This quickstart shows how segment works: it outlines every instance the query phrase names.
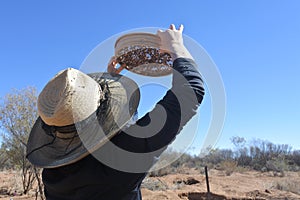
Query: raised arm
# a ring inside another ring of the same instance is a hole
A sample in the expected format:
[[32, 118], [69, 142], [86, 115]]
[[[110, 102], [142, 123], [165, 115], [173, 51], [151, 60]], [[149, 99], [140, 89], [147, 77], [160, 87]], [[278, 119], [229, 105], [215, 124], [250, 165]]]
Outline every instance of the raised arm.
[[183, 127], [196, 113], [198, 107], [202, 101], [204, 94], [203, 80], [191, 55], [184, 45], [183, 42], [182, 35], [183, 25], [177, 30], [172, 24], [169, 29], [165, 31], [158, 31], [157, 34], [161, 39], [161, 49], [171, 54], [173, 61], [173, 74], [172, 87], [166, 94], [163, 99], [158, 102], [153, 110], [137, 121], [137, 123], [130, 127], [113, 139], [114, 143], [125, 150], [138, 153], [152, 152], [158, 150], [163, 150], [172, 142]]

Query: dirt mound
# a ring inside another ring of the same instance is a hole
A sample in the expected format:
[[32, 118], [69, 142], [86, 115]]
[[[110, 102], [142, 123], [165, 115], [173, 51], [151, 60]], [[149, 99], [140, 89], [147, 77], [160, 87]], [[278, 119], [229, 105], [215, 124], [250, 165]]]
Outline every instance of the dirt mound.
[[189, 192], [187, 193], [182, 193], [178, 195], [181, 199], [185, 199], [187, 198], [189, 200], [223, 200], [227, 199], [226, 196], [214, 194], [212, 193], [196, 192]]

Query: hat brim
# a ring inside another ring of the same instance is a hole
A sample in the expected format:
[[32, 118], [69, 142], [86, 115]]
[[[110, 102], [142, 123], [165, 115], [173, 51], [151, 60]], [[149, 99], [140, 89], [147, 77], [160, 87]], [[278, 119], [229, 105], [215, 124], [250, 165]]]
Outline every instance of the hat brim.
[[[127, 77], [119, 75], [114, 75], [107, 73], [95, 73], [91, 74], [87, 74], [100, 84], [104, 81], [106, 82], [110, 92], [108, 106], [109, 104], [109, 109], [99, 110], [96, 111], [85, 120], [82, 121], [75, 124], [76, 129], [72, 132], [68, 132], [67, 134], [51, 134], [45, 128], [45, 124], [39, 116], [31, 131], [27, 144], [27, 157], [30, 162], [36, 166], [44, 168], [55, 168], [73, 163], [83, 158], [99, 148], [122, 129], [132, 117], [136, 111], [140, 100], [140, 92], [136, 83]], [[56, 135], [66, 135], [66, 137], [60, 137]]]

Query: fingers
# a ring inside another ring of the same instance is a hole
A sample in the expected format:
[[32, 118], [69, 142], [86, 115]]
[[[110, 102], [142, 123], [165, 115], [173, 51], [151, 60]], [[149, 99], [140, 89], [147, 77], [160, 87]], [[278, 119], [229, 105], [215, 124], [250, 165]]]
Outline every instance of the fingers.
[[160, 53], [169, 53], [173, 51], [172, 48], [172, 44], [176, 43], [178, 44], [182, 44], [183, 42], [182, 37], [182, 33], [184, 28], [182, 24], [181, 24], [177, 30], [176, 26], [173, 24], [171, 24], [167, 30], [163, 30], [159, 29], [156, 34], [160, 37], [161, 41], [160, 48]]
[[176, 30], [176, 28], [174, 24], [171, 24], [169, 28], [169, 29], [174, 30]]
[[[177, 30], [174, 24], [171, 24], [169, 28], [170, 30], [174, 31], [178, 31], [182, 33], [183, 32], [183, 28], [184, 28], [182, 24], [181, 23], [179, 27]], [[163, 32], [161, 30], [158, 31]]]
[[110, 59], [110, 60], [108, 64], [108, 65], [112, 65], [115, 66], [116, 64], [116, 57], [114, 56], [113, 55]]
[[[177, 31], [181, 32], [182, 34], [184, 27], [182, 24], [180, 25], [178, 30], [176, 28], [174, 24], [171, 24], [169, 27], [170, 30]], [[160, 29], [158, 29], [157, 32], [158, 35], [164, 32], [166, 32]]]
[[119, 74], [125, 67], [126, 69], [126, 64], [118, 65], [118, 64], [117, 60], [115, 56], [111, 57], [111, 58], [107, 66], [107, 72], [110, 73], [115, 74]]
[[118, 74], [126, 67], [126, 64], [122, 64], [119, 68], [115, 70], [115, 73]]
[[116, 69], [117, 62], [115, 56], [111, 57], [111, 58], [107, 66], [107, 71], [110, 73], [115, 73]]
[[178, 31], [182, 33], [184, 28], [185, 27], [181, 24]]
[[169, 28], [169, 29], [174, 30], [180, 31], [178, 32], [183, 32], [183, 30], [184, 26], [182, 24], [180, 25], [178, 30], [176, 29], [175, 25], [173, 24], [171, 24]]

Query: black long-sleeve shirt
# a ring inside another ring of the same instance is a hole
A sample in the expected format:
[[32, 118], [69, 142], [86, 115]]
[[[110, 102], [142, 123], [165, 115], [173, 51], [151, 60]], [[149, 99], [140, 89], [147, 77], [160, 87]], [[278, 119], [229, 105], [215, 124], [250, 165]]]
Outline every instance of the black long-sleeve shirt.
[[[154, 109], [136, 122], [137, 123], [122, 131], [111, 139], [112, 140], [93, 153], [96, 157], [90, 155], [75, 163], [62, 167], [50, 169], [44, 169], [42, 175], [47, 200], [141, 200], [140, 185], [147, 174], [147, 170], [151, 168], [159, 156], [174, 139], [184, 126], [196, 113], [198, 107], [202, 101], [204, 93], [203, 81], [194, 61], [190, 59], [178, 58], [173, 63], [173, 74], [172, 87], [160, 101], [156, 105]], [[134, 156], [127, 156], [127, 151], [131, 155], [140, 155], [135, 158]]]

